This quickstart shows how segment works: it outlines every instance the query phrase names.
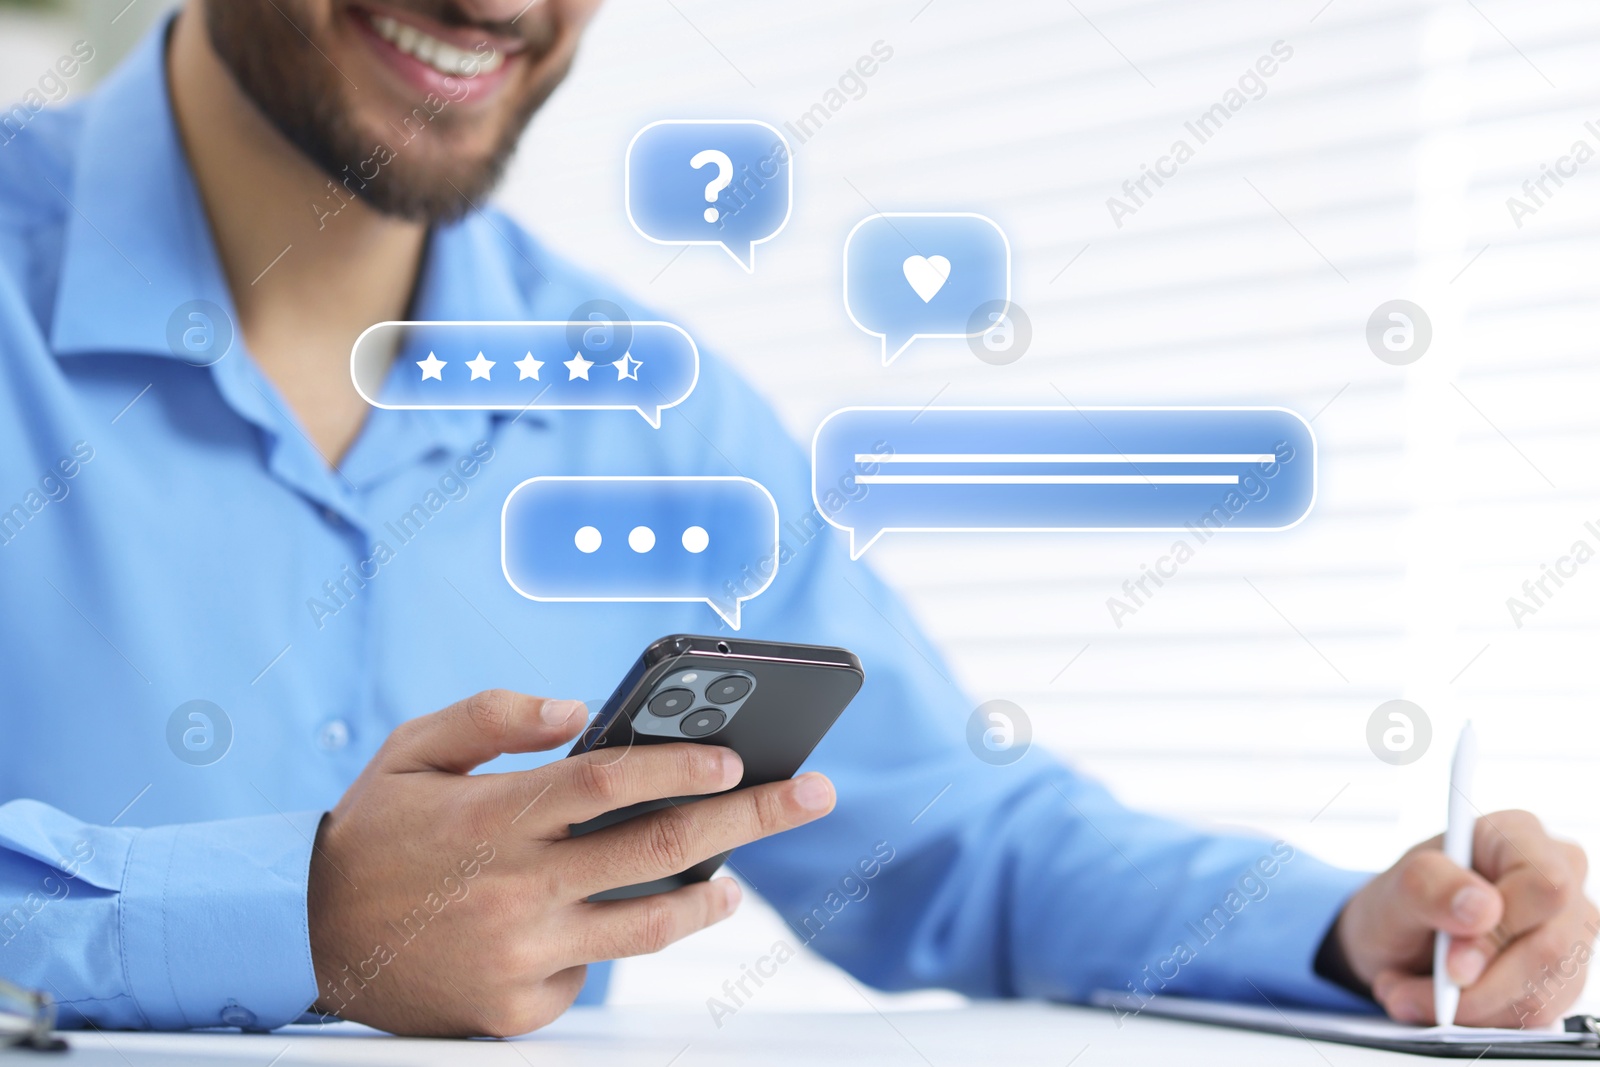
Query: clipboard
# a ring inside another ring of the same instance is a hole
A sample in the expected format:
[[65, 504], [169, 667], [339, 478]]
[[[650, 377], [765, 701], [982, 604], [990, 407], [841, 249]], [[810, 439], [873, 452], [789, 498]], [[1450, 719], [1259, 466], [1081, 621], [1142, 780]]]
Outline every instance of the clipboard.
[[1100, 990], [1090, 998], [1093, 1005], [1110, 1009], [1122, 1018], [1146, 1015], [1432, 1057], [1474, 1059], [1532, 1059], [1600, 1061], [1600, 1018], [1578, 1014], [1566, 1019], [1562, 1029], [1529, 1030], [1462, 1027], [1417, 1027], [1375, 1016], [1343, 1014], [1212, 1001], [1164, 995], [1144, 996]]

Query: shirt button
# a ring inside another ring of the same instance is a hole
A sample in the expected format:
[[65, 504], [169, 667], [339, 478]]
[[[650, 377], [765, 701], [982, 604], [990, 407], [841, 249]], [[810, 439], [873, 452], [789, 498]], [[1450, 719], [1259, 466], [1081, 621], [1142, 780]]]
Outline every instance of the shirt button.
[[341, 750], [348, 744], [350, 737], [350, 731], [347, 723], [341, 719], [331, 719], [322, 725], [317, 734], [317, 745], [324, 750], [331, 752]]
[[221, 1011], [221, 1021], [225, 1025], [242, 1029], [252, 1029], [257, 1027], [257, 1019], [253, 1012], [241, 1006], [234, 1004], [230, 1004]]

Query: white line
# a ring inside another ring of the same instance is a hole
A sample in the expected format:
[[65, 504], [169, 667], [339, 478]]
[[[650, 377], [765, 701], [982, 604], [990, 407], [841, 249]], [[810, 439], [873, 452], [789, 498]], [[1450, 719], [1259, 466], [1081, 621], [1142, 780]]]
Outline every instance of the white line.
[[292, 647], [292, 643], [286, 645], [260, 673], [254, 678], [250, 684], [254, 685], [283, 658]]
[[[910, 821], [914, 824], [940, 799], [944, 796], [953, 785], [953, 783], [948, 783], [926, 806]], [[930, 4], [933, 1], [929, 0]]]
[[1208, 485], [1239, 484], [1238, 475], [1155, 475], [870, 475], [856, 477], [857, 484], [914, 485]]
[[136, 396], [125, 405], [111, 421], [113, 425], [152, 387], [153, 383], [148, 383]]
[[250, 284], [252, 287], [257, 283], [292, 249], [292, 242], [282, 251], [256, 277]]
[[112, 819], [109, 825], [115, 825], [126, 812], [153, 787], [153, 783], [149, 783]]
[[1127, 463], [1256, 463], [1275, 462], [1277, 457], [1272, 454], [1129, 454], [973, 453], [909, 453], [884, 455], [869, 453], [854, 455], [857, 463]]

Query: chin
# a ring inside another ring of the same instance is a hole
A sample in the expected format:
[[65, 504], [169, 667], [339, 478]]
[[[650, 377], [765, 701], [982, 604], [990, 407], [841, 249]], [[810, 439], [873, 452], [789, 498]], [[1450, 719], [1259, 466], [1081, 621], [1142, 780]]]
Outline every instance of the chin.
[[206, 23], [213, 48], [248, 97], [277, 129], [329, 176], [332, 195], [361, 198], [382, 213], [418, 221], [449, 220], [472, 210], [497, 182], [529, 119], [564, 77], [576, 45], [577, 25], [563, 27], [557, 4], [534, 4], [513, 24], [492, 27], [474, 23], [447, 1], [381, 4], [276, 0], [287, 11], [229, 0], [207, 0]]

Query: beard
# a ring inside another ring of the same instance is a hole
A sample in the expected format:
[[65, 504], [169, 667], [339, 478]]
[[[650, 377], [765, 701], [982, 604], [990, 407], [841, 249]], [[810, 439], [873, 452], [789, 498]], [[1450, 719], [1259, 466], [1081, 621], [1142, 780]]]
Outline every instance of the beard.
[[[211, 46], [243, 92], [276, 129], [322, 171], [383, 214], [423, 223], [448, 222], [469, 212], [497, 186], [528, 122], [564, 78], [571, 62], [570, 53], [493, 115], [456, 113], [449, 97], [432, 94], [398, 106], [392, 117], [361, 119], [356, 105], [357, 91], [314, 40], [316, 20], [301, 0], [275, 0], [270, 4], [232, 0], [204, 0], [204, 19]], [[528, 42], [522, 59], [531, 65], [551, 52], [558, 36], [552, 27], [531, 20], [514, 35]], [[452, 133], [485, 121], [498, 123], [487, 151], [468, 153], [448, 149]], [[477, 25], [447, 0], [411, 0], [405, 7], [447, 25]]]

